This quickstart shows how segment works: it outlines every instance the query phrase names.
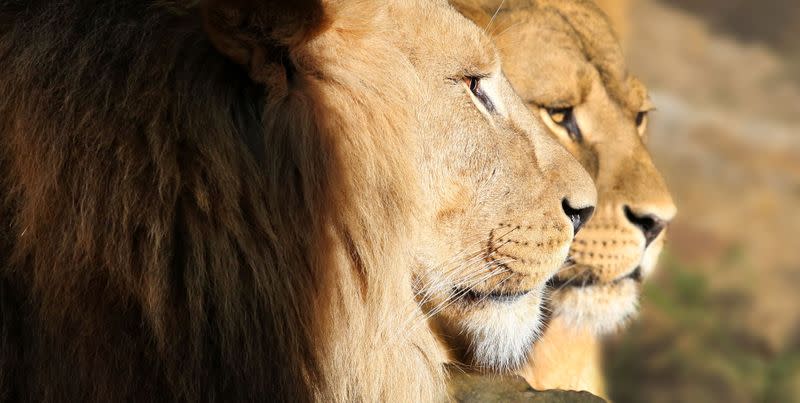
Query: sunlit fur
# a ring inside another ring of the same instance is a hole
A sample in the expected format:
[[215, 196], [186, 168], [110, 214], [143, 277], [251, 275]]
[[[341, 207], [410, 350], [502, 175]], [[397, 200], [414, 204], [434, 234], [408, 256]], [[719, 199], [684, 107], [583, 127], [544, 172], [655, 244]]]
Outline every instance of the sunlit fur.
[[[453, 338], [430, 325], [443, 320], [461, 328], [485, 326], [477, 354], [488, 366], [521, 361], [535, 335], [543, 285], [567, 255], [573, 231], [560, 206], [565, 197], [576, 208], [594, 205], [596, 195], [587, 172], [544, 131], [507, 84], [488, 36], [441, 1], [277, 1], [220, 0], [88, 1], [0, 0], [0, 380], [0, 401], [435, 401], [444, 398], [442, 365]], [[480, 305], [453, 297], [453, 286], [482, 292], [533, 290], [512, 305]], [[480, 108], [462, 78], [481, 73], [498, 108], [495, 115]]]
[[471, 344], [470, 349], [476, 365], [491, 368], [497, 370], [511, 370], [519, 368], [526, 359], [532, 344], [540, 335], [541, 322], [539, 317], [536, 321], [531, 321], [528, 315], [530, 309], [524, 305], [538, 303], [542, 298], [542, 289], [537, 289], [531, 292], [535, 295], [528, 302], [512, 304], [500, 303], [494, 310], [488, 310], [463, 326], [462, 331]]
[[[556, 277], [559, 287], [552, 293], [553, 331], [547, 330], [531, 357], [526, 377], [538, 388], [585, 388], [596, 392], [601, 389], [598, 381], [582, 379], [578, 373], [594, 379], [599, 372], [594, 357], [598, 356], [595, 336], [612, 332], [623, 326], [637, 311], [641, 282], [627, 277], [639, 266], [644, 279], [652, 273], [665, 236], [663, 232], [646, 248], [643, 232], [626, 219], [624, 205], [641, 214], [653, 214], [668, 222], [677, 211], [662, 178], [645, 147], [644, 125], [637, 127], [636, 113], [651, 109], [644, 84], [628, 74], [620, 47], [605, 15], [590, 1], [574, 0], [456, 0], [459, 9], [481, 26], [491, 20], [491, 32], [501, 52], [505, 71], [512, 85], [533, 111], [543, 117], [553, 136], [578, 159], [594, 178], [598, 189], [598, 206], [594, 216], [578, 235], [570, 251], [574, 264], [564, 267]], [[572, 106], [583, 137], [581, 142], [571, 138], [565, 129], [548, 118], [547, 108], [562, 108]]]

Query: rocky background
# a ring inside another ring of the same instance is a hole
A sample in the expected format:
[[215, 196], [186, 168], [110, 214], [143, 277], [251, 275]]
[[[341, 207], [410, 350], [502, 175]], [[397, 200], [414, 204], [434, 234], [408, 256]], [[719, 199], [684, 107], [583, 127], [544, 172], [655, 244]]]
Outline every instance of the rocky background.
[[[596, 0], [612, 17], [626, 49], [630, 70], [648, 85], [657, 110], [650, 115], [649, 146], [674, 195], [679, 212], [669, 231], [669, 241], [657, 276], [646, 285], [640, 317], [628, 329], [608, 339], [604, 358], [610, 397], [615, 403], [640, 402], [800, 402], [800, 0]], [[458, 402], [600, 402], [599, 398], [583, 393], [560, 391], [533, 392], [519, 377], [479, 377], [456, 373], [451, 387]]]
[[800, 1], [791, 0], [630, 0], [619, 24], [623, 35], [631, 71], [649, 85], [657, 110], [650, 116], [649, 145], [674, 194], [680, 212], [670, 230], [670, 241], [658, 273], [645, 292], [641, 316], [626, 332], [611, 338], [605, 355], [611, 398], [617, 402], [800, 402]]

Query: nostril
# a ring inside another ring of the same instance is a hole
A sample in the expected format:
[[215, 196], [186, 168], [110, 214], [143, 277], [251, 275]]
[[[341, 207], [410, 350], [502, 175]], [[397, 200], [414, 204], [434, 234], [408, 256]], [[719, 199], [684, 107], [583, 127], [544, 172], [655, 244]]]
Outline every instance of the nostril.
[[571, 206], [565, 197], [562, 201], [562, 208], [566, 215], [568, 216], [572, 223], [574, 231], [574, 235], [576, 235], [580, 229], [589, 219], [592, 215], [594, 210], [593, 206], [582, 208], [577, 209]]
[[643, 232], [647, 246], [662, 232], [666, 225], [665, 221], [660, 219], [656, 216], [651, 214], [642, 215], [638, 215], [628, 206], [624, 206], [624, 211], [626, 218]]

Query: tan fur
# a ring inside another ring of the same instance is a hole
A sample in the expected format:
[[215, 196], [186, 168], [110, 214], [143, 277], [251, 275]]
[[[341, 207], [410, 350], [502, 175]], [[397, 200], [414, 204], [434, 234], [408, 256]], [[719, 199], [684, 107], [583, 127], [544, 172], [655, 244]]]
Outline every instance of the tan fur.
[[519, 372], [534, 389], [543, 390], [555, 389], [566, 390], [589, 391], [598, 396], [606, 397], [604, 379], [602, 375], [601, 360], [602, 349], [601, 342], [594, 334], [582, 329], [576, 329], [566, 325], [564, 321], [556, 316], [549, 324], [541, 339], [536, 344], [529, 358], [529, 365], [524, 366]]
[[[575, 263], [563, 269], [556, 277], [556, 284], [561, 283], [552, 296], [554, 321], [532, 354], [529, 364], [522, 372], [532, 385], [542, 388], [574, 388], [603, 393], [599, 370], [596, 336], [616, 329], [635, 313], [639, 294], [639, 282], [627, 277], [639, 266], [644, 277], [648, 276], [655, 264], [665, 236], [663, 232], [647, 247], [642, 230], [626, 217], [625, 206], [637, 215], [654, 215], [666, 222], [674, 216], [676, 210], [662, 178], [654, 166], [644, 144], [643, 133], [646, 123], [637, 128], [636, 113], [651, 109], [645, 87], [627, 72], [622, 52], [606, 16], [592, 2], [577, 0], [457, 0], [458, 8], [480, 25], [491, 23], [490, 29], [501, 52], [505, 71], [515, 89], [534, 112], [540, 114], [551, 129], [551, 134], [579, 159], [594, 178], [598, 189], [598, 208], [594, 217], [578, 235], [570, 253]], [[574, 115], [583, 136], [582, 140], [573, 139], [566, 130], [552, 119], [546, 108], [573, 107]], [[585, 283], [594, 283], [585, 287], [574, 287]]]
[[[417, 0], [389, 3], [370, 1], [191, 0], [54, 2], [46, 0], [5, 0], [0, 5], [0, 262], [0, 398], [16, 401], [433, 401], [443, 399], [443, 346], [488, 367], [509, 367], [524, 361], [537, 334], [544, 285], [566, 258], [574, 233], [562, 203], [578, 208], [594, 206], [596, 195], [590, 178], [578, 162], [553, 140], [507, 83], [490, 37], [441, 1]], [[469, 89], [469, 77], [476, 77], [495, 108], [490, 109]], [[490, 293], [519, 293], [513, 301], [495, 302]], [[488, 298], [470, 299], [464, 289]]]
[[597, 5], [608, 17], [615, 33], [616, 33], [622, 45], [626, 45], [631, 29], [630, 24], [631, 0], [594, 0]]

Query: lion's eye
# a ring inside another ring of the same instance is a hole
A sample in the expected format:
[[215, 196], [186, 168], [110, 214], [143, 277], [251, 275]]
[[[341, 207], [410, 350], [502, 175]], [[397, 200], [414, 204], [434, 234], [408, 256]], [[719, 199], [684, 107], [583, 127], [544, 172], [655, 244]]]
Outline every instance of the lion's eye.
[[640, 135], [643, 135], [645, 131], [647, 126], [648, 116], [648, 111], [641, 111], [637, 113], [635, 120], [637, 128], [637, 132], [638, 131]]
[[582, 141], [583, 137], [575, 116], [573, 107], [566, 107], [564, 108], [547, 108], [547, 112], [554, 123], [564, 128], [572, 139], [577, 142]]
[[477, 77], [468, 77], [464, 79], [467, 81], [468, 85], [469, 88], [472, 93], [477, 95], [478, 88], [479, 82], [479, 78]]
[[482, 89], [481, 84], [482, 77], [472, 76], [468, 76], [463, 78], [464, 83], [466, 84], [470, 91], [481, 103], [487, 111], [491, 113], [495, 111], [495, 107], [491, 100], [485, 91]]

